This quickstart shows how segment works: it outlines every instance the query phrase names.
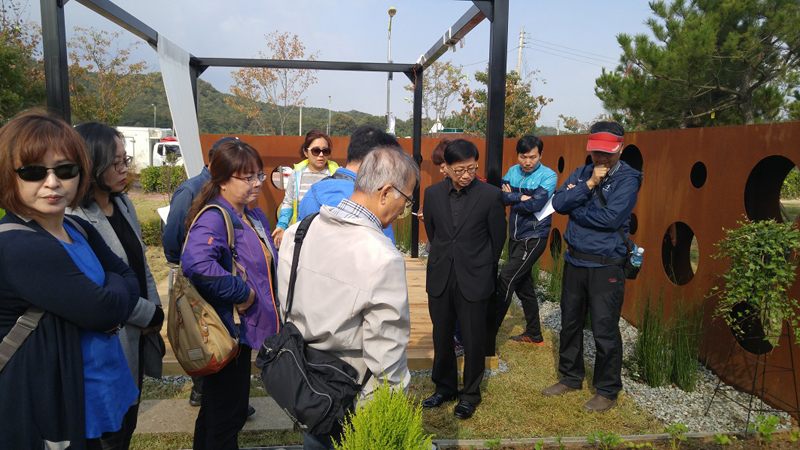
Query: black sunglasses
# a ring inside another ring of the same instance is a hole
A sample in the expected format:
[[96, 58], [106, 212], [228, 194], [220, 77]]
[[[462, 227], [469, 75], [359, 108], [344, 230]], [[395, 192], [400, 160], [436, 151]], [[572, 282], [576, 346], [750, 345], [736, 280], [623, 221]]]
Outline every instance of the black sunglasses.
[[330, 156], [331, 152], [330, 148], [324, 148], [314, 147], [308, 149], [314, 156], [318, 156], [321, 154], [325, 156]]
[[53, 167], [48, 167], [36, 165], [32, 165], [22, 166], [15, 170], [15, 171], [22, 180], [27, 181], [40, 181], [46, 178], [48, 170], [52, 169], [57, 178], [62, 180], [71, 179], [79, 175], [81, 171], [81, 167], [78, 164], [71, 163], [67, 164], [64, 164]]

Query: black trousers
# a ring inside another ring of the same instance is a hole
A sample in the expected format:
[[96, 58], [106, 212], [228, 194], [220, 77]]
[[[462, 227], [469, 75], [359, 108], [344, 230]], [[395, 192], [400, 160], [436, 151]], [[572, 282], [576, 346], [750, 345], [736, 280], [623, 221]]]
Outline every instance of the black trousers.
[[[447, 397], [458, 395], [461, 400], [466, 400], [476, 405], [481, 402], [480, 385], [484, 375], [485, 365], [486, 321], [489, 299], [475, 302], [467, 301], [461, 293], [454, 270], [451, 269], [445, 290], [441, 296], [429, 296], [429, 311], [433, 325], [434, 356], [432, 374], [432, 380], [436, 386], [436, 392]], [[456, 319], [460, 322], [464, 348], [464, 370], [463, 375], [464, 385], [462, 391], [458, 391], [457, 360], [453, 344], [453, 337]]]
[[196, 421], [193, 448], [197, 450], [219, 450], [238, 449], [238, 434], [244, 426], [247, 416], [247, 408], [249, 401], [250, 378], [251, 368], [251, 348], [245, 345], [240, 345], [237, 357], [216, 373], [204, 377], [200, 410]]
[[596, 357], [593, 384], [598, 394], [610, 399], [615, 399], [622, 387], [621, 375], [622, 359], [622, 342], [619, 327], [619, 320], [625, 292], [625, 279], [621, 266], [607, 266], [595, 268], [577, 267], [565, 261], [562, 285], [561, 307], [562, 319], [562, 329], [560, 335], [560, 346], [559, 371], [562, 376], [560, 383], [575, 389], [581, 389], [585, 373], [583, 354], [583, 330], [588, 309], [591, 315], [591, 325], [596, 347]]
[[512, 295], [515, 291], [521, 302], [526, 321], [526, 327], [523, 334], [538, 341], [542, 336], [539, 313], [539, 306], [535, 291], [535, 285], [531, 272], [533, 266], [545, 250], [548, 238], [531, 238], [519, 241], [509, 240], [508, 252], [509, 260], [501, 272], [498, 279], [497, 300], [497, 305], [495, 321], [495, 335], [500, 328], [512, 301]]

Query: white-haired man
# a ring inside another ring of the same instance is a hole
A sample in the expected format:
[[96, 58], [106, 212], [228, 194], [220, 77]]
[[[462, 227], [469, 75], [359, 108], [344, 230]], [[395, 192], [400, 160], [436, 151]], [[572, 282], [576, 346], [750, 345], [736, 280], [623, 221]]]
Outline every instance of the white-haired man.
[[[410, 378], [405, 352], [410, 336], [410, 322], [404, 258], [383, 231], [393, 220], [411, 208], [413, 191], [420, 178], [418, 167], [410, 156], [397, 146], [377, 148], [367, 155], [359, 168], [352, 196], [342, 200], [337, 207], [323, 206], [307, 232], [299, 258], [292, 310], [288, 319], [294, 323], [310, 346], [339, 357], [354, 366], [362, 380], [368, 369], [374, 375], [365, 385], [361, 395], [362, 399], [385, 380], [391, 385], [407, 389]], [[278, 264], [278, 296], [281, 301], [281, 313], [285, 315], [285, 304], [291, 270], [296, 229], [295, 225], [286, 230]], [[304, 449], [332, 449], [332, 436], [311, 435], [304, 432]]]

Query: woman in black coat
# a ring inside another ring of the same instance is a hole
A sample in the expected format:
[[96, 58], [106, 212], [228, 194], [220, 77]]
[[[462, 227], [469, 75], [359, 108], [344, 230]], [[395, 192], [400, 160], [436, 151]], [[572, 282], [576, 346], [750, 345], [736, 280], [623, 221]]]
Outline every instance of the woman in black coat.
[[138, 393], [127, 365], [116, 332], [127, 320], [138, 300], [140, 290], [134, 273], [111, 252], [95, 229], [81, 219], [65, 217], [65, 207], [76, 205], [88, 187], [87, 171], [89, 163], [83, 141], [73, 128], [55, 116], [36, 111], [19, 116], [0, 129], [0, 206], [7, 211], [0, 223], [0, 338], [8, 337], [18, 343], [18, 349], [3, 343], [0, 349], [0, 448], [42, 449], [45, 441], [58, 442], [69, 441], [71, 449], [98, 448], [101, 433], [119, 429], [122, 417]]

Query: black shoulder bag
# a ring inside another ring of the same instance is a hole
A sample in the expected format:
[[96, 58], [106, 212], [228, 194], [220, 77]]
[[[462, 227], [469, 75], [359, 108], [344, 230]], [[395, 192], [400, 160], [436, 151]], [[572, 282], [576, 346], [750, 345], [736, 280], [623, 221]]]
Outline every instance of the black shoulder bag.
[[301, 246], [310, 225], [318, 213], [305, 217], [297, 228], [294, 240], [295, 244], [286, 301], [286, 320], [279, 332], [268, 337], [260, 349], [255, 364], [262, 372], [262, 381], [268, 393], [301, 429], [313, 435], [327, 435], [339, 432], [346, 415], [354, 406], [354, 400], [372, 374], [369, 370], [360, 384], [357, 370], [347, 363], [322, 351], [308, 347], [301, 334], [294, 324], [288, 321], [292, 305]]

